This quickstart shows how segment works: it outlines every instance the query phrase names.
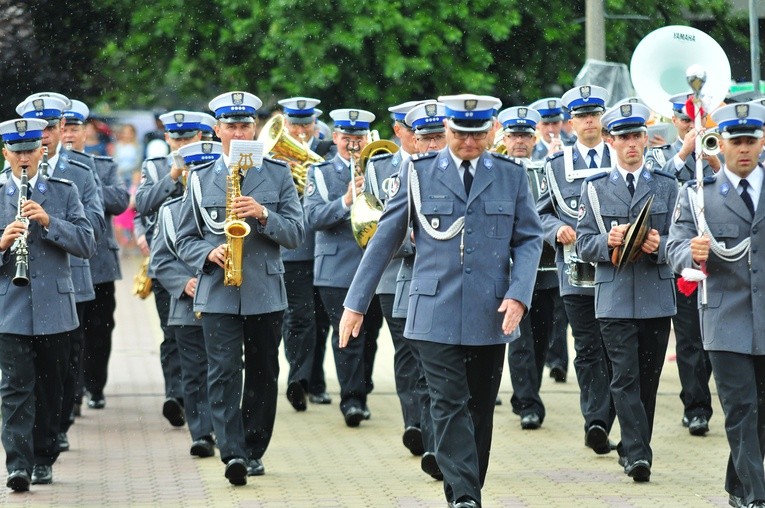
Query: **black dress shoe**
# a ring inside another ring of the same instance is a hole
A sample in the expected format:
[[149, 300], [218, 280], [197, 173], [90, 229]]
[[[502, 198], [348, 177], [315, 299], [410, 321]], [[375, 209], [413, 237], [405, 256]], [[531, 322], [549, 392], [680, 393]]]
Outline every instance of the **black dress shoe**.
[[704, 436], [709, 430], [709, 426], [707, 417], [701, 416], [697, 416], [690, 419], [688, 426], [689, 434], [696, 436]]
[[553, 366], [550, 370], [550, 377], [554, 379], [557, 383], [566, 383], [566, 377], [567, 373], [562, 367], [558, 366]]
[[294, 381], [288, 385], [287, 392], [287, 398], [294, 409], [299, 412], [305, 411], [307, 408], [305, 391], [302, 385], [299, 381]]
[[57, 437], [57, 445], [60, 452], [64, 452], [69, 451], [70, 447], [70, 443], [69, 443], [67, 433], [59, 433]]
[[214, 441], [211, 436], [206, 436], [197, 440], [193, 441], [192, 445], [190, 449], [190, 455], [202, 458], [211, 457], [215, 455], [215, 450]]
[[729, 498], [728, 503], [731, 507], [738, 508], [746, 508], [746, 504], [744, 501], [742, 497], [736, 496], [732, 494], [729, 494]]
[[345, 422], [348, 427], [358, 427], [361, 421], [365, 419], [364, 415], [364, 411], [359, 407], [355, 406], [351, 406], [344, 412], [344, 416]]
[[311, 394], [309, 397], [310, 402], [314, 404], [331, 404], [332, 400], [330, 396], [325, 392], [315, 394]]
[[51, 484], [53, 476], [52, 473], [52, 466], [48, 465], [34, 465], [31, 480], [31, 484]]
[[495, 402], [495, 406], [499, 406], [502, 405], [502, 401], [500, 397], [498, 396], [497, 395]]
[[621, 467], [626, 468], [628, 463], [628, 461], [627, 457], [623, 456], [620, 455], [618, 458], [618, 463]]
[[91, 394], [90, 399], [88, 403], [88, 407], [92, 409], [103, 409], [105, 406], [105, 400], [104, 396], [101, 392], [100, 394]]
[[521, 428], [525, 430], [533, 430], [537, 429], [541, 427], [541, 420], [539, 416], [535, 413], [529, 413], [531, 414], [524, 415], [521, 419]]
[[7, 479], [6, 486], [16, 492], [24, 492], [29, 491], [30, 483], [30, 476], [26, 471], [22, 470], [13, 470], [9, 475]]
[[449, 503], [449, 508], [480, 508], [480, 504], [475, 500], [468, 498], [466, 498], [461, 500]]
[[249, 459], [247, 465], [247, 476], [261, 476], [265, 474], [264, 466], [261, 459]]
[[225, 470], [225, 476], [232, 485], [239, 486], [247, 485], [247, 474], [248, 473], [246, 461], [241, 458], [234, 458], [227, 462]]
[[402, 438], [404, 446], [415, 456], [420, 456], [424, 453], [424, 449], [421, 430], [417, 427], [411, 426], [405, 429]]
[[430, 452], [425, 452], [421, 459], [421, 469], [426, 473], [436, 480], [441, 481], [443, 480], [443, 475], [437, 463], [436, 458], [434, 453]]
[[624, 472], [636, 482], [648, 482], [650, 479], [650, 474], [651, 474], [649, 461], [645, 460], [641, 459], [642, 460], [637, 460], [631, 464], [627, 465]]
[[587, 431], [585, 438], [585, 445], [592, 449], [597, 454], [608, 454], [611, 450], [607, 432], [603, 426], [596, 424], [591, 424]]
[[371, 417], [371, 412], [367, 406], [365, 405], [362, 410], [363, 412], [363, 416], [364, 420], [369, 420]]
[[162, 413], [172, 426], [179, 427], [183, 426], [185, 423], [184, 409], [180, 402], [174, 398], [167, 398], [163, 404]]

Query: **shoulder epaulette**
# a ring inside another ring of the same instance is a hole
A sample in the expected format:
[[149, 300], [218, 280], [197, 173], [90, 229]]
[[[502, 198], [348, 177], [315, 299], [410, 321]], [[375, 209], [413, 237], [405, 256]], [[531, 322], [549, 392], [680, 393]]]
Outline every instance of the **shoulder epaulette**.
[[371, 161], [375, 161], [387, 158], [392, 157], [396, 154], [392, 152], [388, 152], [386, 153], [382, 153], [374, 156], [370, 158]]
[[50, 182], [57, 182], [69, 185], [74, 185], [74, 183], [70, 180], [62, 178], [54, 177], [49, 177], [48, 180]]
[[112, 161], [113, 161], [113, 157], [109, 156], [101, 155], [93, 155], [93, 158], [97, 160]]
[[606, 177], [609, 173], [605, 171], [594, 175], [592, 175], [586, 178], [584, 181], [589, 182], [593, 181]]
[[69, 163], [77, 167], [90, 171], [91, 167], [89, 165], [75, 159], [69, 159], [68, 162]]
[[331, 158], [330, 160], [328, 160], [314, 164], [312, 166], [319, 167], [330, 165], [330, 166], [333, 165], [332, 160]]
[[69, 149], [70, 152], [81, 156], [87, 157], [89, 158], [94, 157], [93, 155], [79, 150], [73, 149]]
[[655, 175], [660, 175], [669, 178], [673, 180], [677, 180], [676, 179], [675, 175], [673, 175], [667, 172], [660, 170], [654, 170], [652, 173]]
[[266, 162], [273, 163], [278, 165], [288, 167], [289, 169], [289, 165], [285, 161], [268, 157], [264, 157], [264, 162]]
[[438, 153], [437, 151], [432, 151], [430, 152], [429, 152], [414, 154], [413, 153], [411, 157], [413, 161], [422, 160], [435, 157]]
[[549, 162], [563, 155], [564, 152], [562, 151], [558, 151], [551, 155], [549, 155], [546, 157], [546, 161]]
[[703, 179], [703, 183], [706, 184], [711, 184], [716, 182], [717, 180], [716, 174], [711, 176], [707, 176]]

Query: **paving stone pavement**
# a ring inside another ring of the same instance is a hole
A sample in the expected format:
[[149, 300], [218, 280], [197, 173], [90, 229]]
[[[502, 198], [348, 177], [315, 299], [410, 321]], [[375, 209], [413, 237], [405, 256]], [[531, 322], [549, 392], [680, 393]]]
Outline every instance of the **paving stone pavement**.
[[[62, 454], [54, 467], [54, 484], [46, 486], [32, 486], [31, 493], [19, 494], [0, 488], [0, 504], [11, 506], [109, 506], [116, 507], [185, 506], [261, 508], [354, 507], [445, 508], [442, 485], [420, 471], [418, 457], [411, 456], [401, 443], [403, 426], [393, 382], [392, 347], [386, 328], [381, 335], [374, 376], [375, 388], [368, 401], [373, 417], [354, 429], [346, 428], [338, 408], [339, 391], [330, 348], [325, 367], [333, 405], [309, 405], [307, 412], [296, 413], [285, 399], [287, 364], [282, 360], [279, 403], [274, 437], [264, 459], [266, 475], [250, 479], [246, 487], [231, 487], [223, 476], [223, 464], [217, 458], [199, 459], [189, 456], [190, 438], [186, 428], [172, 428], [161, 415], [163, 388], [158, 349], [161, 336], [152, 298], [142, 301], [130, 295], [132, 276], [138, 268], [138, 258], [124, 258], [125, 280], [117, 284], [118, 310], [104, 410], [83, 409], [83, 414], [69, 432], [72, 450]], [[715, 393], [715, 413], [707, 437], [693, 437], [681, 426], [682, 408], [678, 395], [680, 389], [675, 362], [665, 362], [658, 399], [653, 441], [654, 461], [650, 483], [636, 484], [617, 466], [615, 453], [597, 456], [583, 445], [583, 427], [573, 366], [565, 384], [546, 377], [541, 391], [548, 412], [541, 430], [523, 431], [509, 406], [510, 384], [506, 371], [501, 390], [503, 404], [496, 409], [491, 461], [482, 500], [485, 507], [723, 507], [728, 505], [723, 486], [728, 451], [721, 412]]]

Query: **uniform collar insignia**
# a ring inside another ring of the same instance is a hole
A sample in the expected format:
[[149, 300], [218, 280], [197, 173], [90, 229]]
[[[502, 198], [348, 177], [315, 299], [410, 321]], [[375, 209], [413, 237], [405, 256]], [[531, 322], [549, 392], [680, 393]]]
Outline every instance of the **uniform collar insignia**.
[[439, 167], [442, 169], [446, 169], [448, 166], [448, 161], [446, 158], [442, 158], [439, 162]]
[[47, 186], [45, 182], [41, 180], [40, 179], [37, 183], [37, 188], [39, 192], [44, 194], [47, 190]]
[[730, 185], [726, 182], [725, 182], [721, 184], [720, 189], [719, 191], [721, 195], [725, 196], [729, 193], [730, 189]]
[[486, 168], [488, 169], [492, 169], [493, 165], [493, 162], [491, 158], [487, 157], [483, 159], [483, 161]]
[[400, 152], [396, 152], [392, 158], [391, 160], [391, 164], [395, 167], [401, 162], [401, 157]]
[[642, 171], [642, 175], [643, 179], [647, 180], [651, 180], [652, 176], [650, 172], [651, 171]]
[[620, 173], [616, 169], [611, 175], [611, 181], [617, 181], [620, 176]]
[[9, 186], [7, 190], [7, 194], [8, 196], [12, 196], [15, 194], [16, 190], [16, 188], [12, 186]]
[[339, 172], [343, 171], [344, 167], [343, 163], [341, 161], [337, 160], [336, 162], [335, 160], [335, 169], [338, 173]]

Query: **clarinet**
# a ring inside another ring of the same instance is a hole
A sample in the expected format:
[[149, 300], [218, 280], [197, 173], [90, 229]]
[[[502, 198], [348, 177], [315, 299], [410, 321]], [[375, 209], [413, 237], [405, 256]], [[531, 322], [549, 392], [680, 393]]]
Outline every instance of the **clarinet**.
[[[11, 247], [11, 252], [15, 253], [16, 259], [16, 273], [12, 281], [15, 286], [24, 287], [29, 285], [28, 268], [29, 255], [27, 241], [28, 229], [19, 236]], [[20, 185], [17, 214], [14, 220], [22, 222], [29, 228], [29, 219], [23, 216], [22, 210], [27, 199], [28, 183], [27, 167], [24, 165], [21, 169]]]
[[43, 150], [43, 158], [39, 168], [39, 172], [43, 178], [48, 178], [49, 167], [48, 158], [48, 147], [44, 145]]

